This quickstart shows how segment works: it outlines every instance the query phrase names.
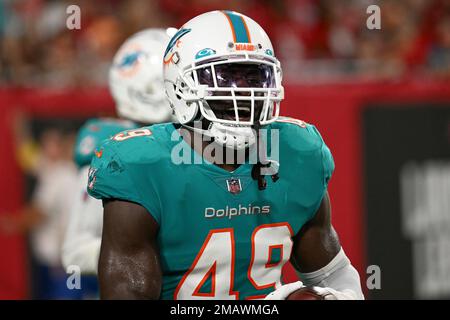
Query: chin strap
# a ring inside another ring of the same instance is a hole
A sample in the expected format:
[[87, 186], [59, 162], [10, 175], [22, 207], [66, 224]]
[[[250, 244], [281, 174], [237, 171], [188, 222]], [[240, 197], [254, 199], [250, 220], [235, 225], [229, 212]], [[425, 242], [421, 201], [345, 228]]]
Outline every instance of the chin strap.
[[[278, 173], [279, 165], [277, 161], [265, 159], [262, 159], [265, 164], [262, 163], [260, 157], [265, 157], [266, 153], [264, 149], [265, 144], [262, 140], [260, 133], [260, 126], [259, 122], [255, 125], [255, 129], [257, 132], [257, 142], [256, 146], [257, 158], [258, 159], [257, 163], [253, 166], [251, 174], [253, 179], [258, 181], [258, 190], [265, 190], [267, 186], [267, 182], [264, 176], [267, 175], [271, 175], [272, 180], [274, 183], [278, 181], [279, 177]], [[268, 171], [274, 172], [272, 173], [263, 174], [263, 169], [265, 172]], [[275, 169], [272, 168], [275, 167]]]

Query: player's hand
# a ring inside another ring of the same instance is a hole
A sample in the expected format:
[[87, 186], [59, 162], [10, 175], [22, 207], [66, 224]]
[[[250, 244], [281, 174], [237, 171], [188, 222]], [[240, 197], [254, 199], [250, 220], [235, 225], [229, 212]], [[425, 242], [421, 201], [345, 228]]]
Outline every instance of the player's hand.
[[292, 283], [286, 284], [277, 289], [269, 294], [263, 299], [265, 300], [284, 300], [293, 292], [305, 286], [303, 284], [301, 281], [297, 281]]

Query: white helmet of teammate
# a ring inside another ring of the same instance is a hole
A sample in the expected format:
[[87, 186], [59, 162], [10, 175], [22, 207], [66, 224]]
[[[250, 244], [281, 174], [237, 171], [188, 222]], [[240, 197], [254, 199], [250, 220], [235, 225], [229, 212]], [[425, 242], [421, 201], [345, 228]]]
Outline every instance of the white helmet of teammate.
[[[181, 124], [205, 135], [212, 137], [217, 142], [229, 148], [240, 150], [248, 147], [256, 141], [253, 128], [268, 124], [276, 120], [279, 114], [280, 103], [284, 96], [280, 63], [275, 56], [270, 39], [258, 23], [246, 16], [232, 11], [212, 11], [193, 18], [180, 28], [170, 41], [164, 54], [164, 79], [166, 91], [175, 115]], [[203, 128], [191, 127], [194, 120], [202, 120]]]
[[171, 112], [167, 98], [164, 93], [162, 61], [164, 51], [173, 33], [173, 28], [166, 29], [147, 29], [137, 33], [126, 40], [115, 55], [109, 74], [109, 85], [111, 93], [116, 103], [116, 108], [119, 116], [128, 119], [148, 124], [162, 122], [170, 120]]

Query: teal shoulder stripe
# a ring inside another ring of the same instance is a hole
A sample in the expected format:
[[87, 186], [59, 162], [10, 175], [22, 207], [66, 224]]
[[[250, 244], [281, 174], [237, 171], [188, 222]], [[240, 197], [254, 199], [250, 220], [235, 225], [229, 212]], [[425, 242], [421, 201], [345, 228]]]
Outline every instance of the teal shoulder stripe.
[[233, 30], [234, 35], [236, 44], [237, 43], [250, 43], [250, 37], [247, 26], [242, 16], [231, 11], [224, 11], [224, 13], [229, 19], [229, 21]]

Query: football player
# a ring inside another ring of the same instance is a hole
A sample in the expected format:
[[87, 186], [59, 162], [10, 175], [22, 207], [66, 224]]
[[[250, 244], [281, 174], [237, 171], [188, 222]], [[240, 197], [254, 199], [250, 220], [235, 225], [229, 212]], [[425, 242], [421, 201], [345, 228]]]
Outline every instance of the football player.
[[[292, 292], [304, 286], [317, 287], [316, 292], [328, 299], [363, 299], [359, 276], [342, 249], [331, 223], [331, 212], [327, 186], [334, 169], [331, 153], [314, 126], [299, 120], [278, 117], [280, 104], [284, 94], [281, 82], [281, 68], [267, 34], [255, 21], [239, 13], [227, 11], [214, 11], [197, 16], [185, 24], [171, 39], [164, 54], [164, 77], [166, 92], [179, 123], [160, 124], [120, 134], [102, 145], [92, 163], [88, 188], [89, 193], [104, 202], [104, 221], [99, 268], [100, 293], [102, 298], [153, 299], [259, 299], [263, 298], [284, 299]], [[282, 266], [290, 260], [299, 272], [302, 282], [285, 285], [281, 282]], [[218, 156], [221, 150], [232, 151], [231, 160], [224, 163]], [[245, 161], [237, 161], [243, 153]], [[187, 158], [182, 153], [192, 151]]]
[[96, 274], [101, 241], [103, 213], [102, 202], [87, 195], [86, 188], [86, 182], [88, 178], [89, 164], [94, 156], [101, 156], [94, 152], [103, 140], [111, 137], [121, 131], [132, 129], [140, 126], [167, 121], [171, 118], [171, 111], [164, 92], [162, 61], [164, 51], [170, 38], [170, 29], [148, 29], [137, 33], [125, 41], [115, 56], [109, 74], [109, 87], [116, 104], [117, 113], [121, 119], [105, 118], [90, 119], [79, 131], [74, 151], [75, 161], [79, 168], [79, 186], [74, 207], [71, 213], [63, 249], [63, 264], [67, 268], [72, 265], [78, 266], [83, 274]]

